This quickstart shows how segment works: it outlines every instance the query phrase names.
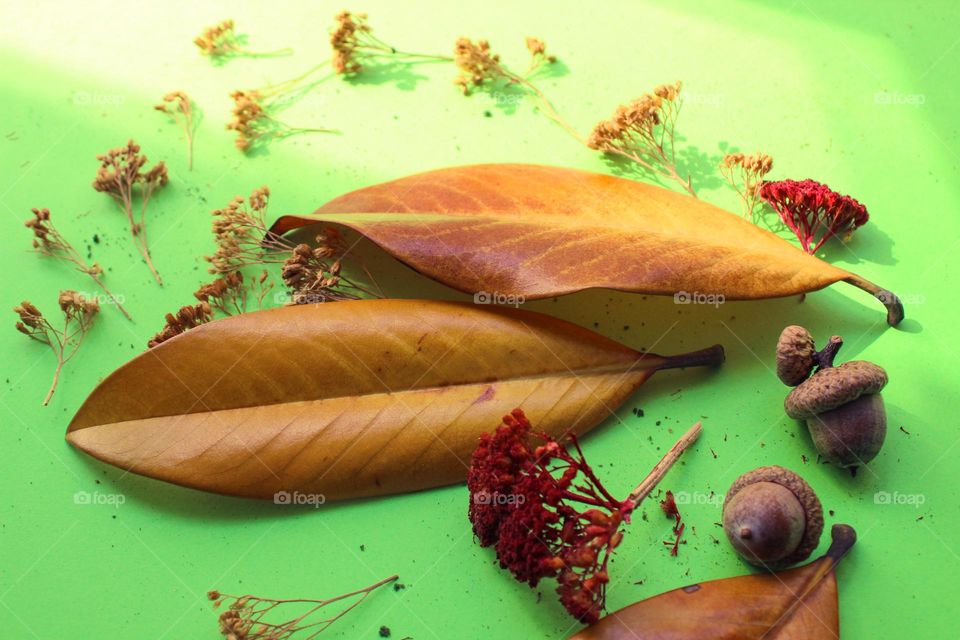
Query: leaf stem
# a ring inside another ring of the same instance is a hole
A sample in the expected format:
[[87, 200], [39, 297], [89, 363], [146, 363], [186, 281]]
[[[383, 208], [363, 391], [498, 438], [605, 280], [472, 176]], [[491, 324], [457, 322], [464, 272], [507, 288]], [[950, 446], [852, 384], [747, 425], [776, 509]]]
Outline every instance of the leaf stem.
[[657, 369], [665, 369], [682, 368], [694, 366], [717, 366], [725, 361], [725, 352], [722, 345], [717, 344], [704, 349], [683, 354], [665, 357], [666, 362]]
[[887, 323], [891, 326], [897, 326], [904, 318], [904, 311], [901, 300], [894, 293], [879, 286], [855, 274], [850, 274], [844, 281], [866, 291], [872, 295], [886, 307], [887, 311]]

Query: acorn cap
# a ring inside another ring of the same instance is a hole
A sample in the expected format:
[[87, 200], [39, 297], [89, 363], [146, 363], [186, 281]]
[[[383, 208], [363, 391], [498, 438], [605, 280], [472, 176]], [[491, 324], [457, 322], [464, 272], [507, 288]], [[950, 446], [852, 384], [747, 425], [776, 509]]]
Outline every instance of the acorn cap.
[[836, 408], [865, 395], [878, 393], [886, 384], [888, 380], [885, 370], [876, 364], [864, 361], [850, 361], [835, 367], [822, 368], [809, 379], [789, 393], [784, 403], [786, 414], [795, 419], [805, 419]]
[[808, 378], [816, 363], [814, 356], [816, 351], [814, 342], [809, 332], [801, 326], [791, 325], [783, 330], [778, 340], [776, 352], [776, 372], [779, 379], [788, 386], [796, 386]]
[[805, 526], [802, 538], [794, 552], [778, 561], [770, 564], [770, 568], [778, 568], [793, 565], [807, 558], [817, 546], [824, 526], [822, 505], [812, 488], [800, 476], [786, 468], [774, 465], [757, 468], [742, 475], [733, 483], [726, 495], [723, 506], [725, 510], [728, 504], [737, 493], [749, 485], [759, 482], [774, 482], [791, 491], [803, 507], [805, 515]]

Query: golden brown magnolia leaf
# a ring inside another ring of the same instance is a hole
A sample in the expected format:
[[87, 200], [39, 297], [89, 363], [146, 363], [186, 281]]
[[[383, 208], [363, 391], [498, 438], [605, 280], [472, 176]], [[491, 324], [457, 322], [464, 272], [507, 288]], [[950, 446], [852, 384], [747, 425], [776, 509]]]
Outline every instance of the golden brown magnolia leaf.
[[831, 547], [824, 556], [804, 566], [775, 573], [754, 574], [706, 582], [663, 593], [609, 614], [593, 625], [572, 636], [569, 640], [743, 640], [836, 640], [840, 637], [837, 583], [834, 570], [837, 563], [856, 541], [856, 534], [849, 525], [833, 525]]
[[496, 427], [502, 415], [519, 406], [545, 431], [558, 438], [567, 430], [580, 434], [600, 423], [657, 369], [719, 363], [724, 358], [721, 346], [672, 358], [643, 354], [576, 325], [534, 312], [490, 306], [416, 300], [363, 300], [281, 308], [233, 316], [194, 328], [138, 356], [105, 379], [88, 398], [69, 426], [67, 440], [96, 458], [140, 474], [199, 489], [240, 496], [271, 498], [279, 492], [323, 495], [328, 500], [402, 492], [462, 481], [479, 435]]
[[682, 291], [719, 295], [731, 300], [770, 298], [811, 292], [842, 280], [868, 291], [887, 306], [889, 324], [898, 324], [903, 316], [902, 306], [895, 295], [860, 277], [807, 254], [777, 236], [711, 204], [649, 184], [611, 176], [564, 168], [517, 164], [490, 164], [441, 169], [355, 190], [326, 203], [313, 214], [282, 216], [271, 228], [277, 234], [320, 221], [342, 224], [363, 234], [412, 268], [453, 288], [470, 293], [489, 292], [539, 299], [596, 287], [643, 293], [672, 295]]

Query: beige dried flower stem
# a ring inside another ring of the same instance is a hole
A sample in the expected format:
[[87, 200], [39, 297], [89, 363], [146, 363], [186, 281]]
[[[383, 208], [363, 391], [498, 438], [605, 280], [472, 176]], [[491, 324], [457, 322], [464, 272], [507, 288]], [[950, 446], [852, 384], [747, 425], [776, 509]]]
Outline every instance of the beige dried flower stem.
[[[183, 91], [174, 91], [165, 95], [161, 104], [155, 105], [154, 109], [170, 116], [184, 130], [188, 151], [188, 170], [193, 171], [193, 151], [194, 137], [196, 124], [193, 119], [193, 102]], [[166, 103], [172, 103], [171, 107]]]
[[[127, 218], [132, 240], [137, 247], [158, 284], [163, 285], [162, 280], [152, 261], [148, 247], [145, 220], [146, 208], [152, 194], [167, 183], [168, 179], [166, 168], [162, 160], [144, 174], [140, 170], [146, 163], [146, 156], [139, 155], [140, 147], [131, 139], [125, 147], [114, 149], [96, 157], [102, 163], [92, 184], [95, 190], [109, 194], [113, 198]], [[141, 186], [140, 194], [141, 202], [139, 222], [135, 219], [133, 211], [133, 188], [138, 182]]]
[[194, 44], [200, 49], [201, 54], [216, 59], [231, 56], [244, 56], [253, 58], [286, 56], [293, 53], [293, 49], [287, 48], [266, 52], [251, 51], [240, 46], [240, 40], [242, 36], [238, 36], [235, 31], [235, 22], [231, 19], [227, 19], [215, 25], [205, 28], [203, 32], [194, 39]]
[[726, 154], [719, 166], [720, 172], [729, 184], [738, 194], [742, 201], [744, 217], [754, 222], [756, 206], [760, 201], [760, 191], [764, 178], [772, 168], [773, 160], [769, 155], [759, 152], [752, 154], [737, 153]]
[[[253, 630], [256, 635], [245, 635], [241, 637], [252, 639], [279, 640], [291, 637], [295, 633], [310, 629], [316, 629], [303, 639], [309, 640], [317, 636], [362, 603], [371, 593], [383, 586], [399, 579], [399, 575], [393, 575], [364, 588], [323, 600], [309, 599], [273, 599], [261, 598], [251, 595], [235, 596], [216, 591], [207, 592], [208, 598], [215, 601], [214, 608], [218, 607], [225, 599], [231, 599], [235, 601], [220, 618], [222, 636], [239, 638], [231, 627], [225, 628], [224, 619], [231, 611], [243, 611], [248, 617], [241, 621], [247, 631]], [[280, 624], [276, 624], [262, 621], [266, 614], [284, 604], [313, 604], [313, 606], [298, 617]], [[298, 625], [319, 610], [331, 604], [359, 596], [354, 602], [332, 617], [300, 626]], [[261, 604], [266, 606], [256, 609]]]
[[64, 260], [74, 265], [76, 270], [89, 276], [103, 291], [111, 301], [126, 318], [132, 321], [132, 317], [119, 300], [102, 281], [99, 276], [102, 272], [102, 268], [98, 264], [89, 265], [84, 261], [77, 250], [66, 239], [52, 223], [48, 209], [33, 208], [34, 218], [26, 221], [25, 226], [34, 230], [35, 237], [33, 249], [42, 255]]
[[[611, 120], [602, 122], [596, 127], [588, 140], [587, 147], [621, 156], [638, 164], [654, 174], [680, 183], [686, 192], [696, 199], [697, 195], [690, 181], [690, 176], [682, 177], [676, 167], [676, 124], [683, 102], [680, 98], [680, 82], [673, 85], [661, 85], [651, 94], [647, 94], [630, 104], [634, 107], [642, 107], [637, 123], [642, 126], [624, 126], [616, 121], [618, 116], [631, 115], [630, 107], [621, 107]], [[656, 117], [645, 111], [652, 107]], [[608, 135], [611, 131], [617, 132], [613, 138]], [[620, 142], [624, 148], [617, 145], [616, 141]]]
[[[99, 309], [98, 303], [84, 298], [75, 291], [65, 290], [60, 293], [58, 302], [64, 317], [63, 330], [58, 330], [46, 319], [35, 305], [26, 300], [13, 310], [19, 315], [20, 320], [16, 325], [17, 330], [31, 338], [49, 346], [57, 358], [57, 363], [52, 382], [42, 404], [47, 407], [56, 389], [63, 367], [77, 352]], [[75, 320], [75, 328], [71, 329], [71, 325]]]
[[702, 422], [697, 422], [677, 441], [646, 477], [630, 494], [625, 502], [630, 503], [634, 509], [650, 494], [671, 468], [679, 459], [685, 450], [691, 446], [698, 438], [702, 430]]

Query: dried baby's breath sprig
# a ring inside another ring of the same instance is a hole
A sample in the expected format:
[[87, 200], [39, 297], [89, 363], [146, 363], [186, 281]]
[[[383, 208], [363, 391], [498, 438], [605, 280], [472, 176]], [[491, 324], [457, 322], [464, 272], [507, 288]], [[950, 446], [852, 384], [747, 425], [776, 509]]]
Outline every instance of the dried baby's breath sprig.
[[333, 228], [326, 228], [323, 235], [316, 236], [316, 246], [312, 247], [306, 244], [300, 244], [293, 248], [292, 253], [283, 263], [282, 279], [290, 291], [292, 304], [305, 304], [358, 299], [366, 297], [383, 297], [381, 292], [376, 292], [351, 279], [342, 272], [342, 261], [347, 252], [339, 232]]
[[664, 84], [625, 105], [619, 106], [611, 118], [600, 122], [594, 128], [587, 140], [587, 146], [601, 152], [619, 155], [635, 162], [654, 175], [679, 182], [689, 194], [696, 197], [689, 176], [684, 177], [680, 175], [676, 166], [675, 151], [675, 128], [682, 102], [680, 95], [682, 82], [678, 81], [673, 84]]
[[194, 297], [225, 315], [231, 315], [244, 313], [249, 310], [249, 305], [255, 301], [257, 308], [262, 308], [267, 295], [273, 287], [273, 283], [268, 280], [269, 273], [265, 268], [260, 275], [254, 278], [245, 278], [243, 273], [239, 271], [230, 272], [211, 282], [203, 285], [194, 293]]
[[152, 348], [176, 336], [213, 319], [211, 308], [205, 301], [198, 304], [181, 307], [175, 314], [168, 313], [165, 318], [166, 324], [148, 343], [148, 347]]
[[363, 69], [365, 60], [388, 56], [426, 60], [445, 61], [453, 60], [448, 56], [416, 53], [399, 50], [376, 37], [367, 21], [368, 17], [366, 13], [354, 13], [344, 10], [335, 15], [336, 26], [331, 32], [330, 41], [333, 54], [331, 64], [335, 73], [348, 76], [360, 73]]
[[237, 149], [245, 153], [271, 141], [305, 133], [337, 133], [335, 129], [295, 127], [279, 120], [275, 115], [278, 108], [286, 99], [284, 93], [296, 90], [296, 85], [299, 80], [313, 73], [314, 69], [300, 78], [275, 86], [251, 90], [237, 90], [230, 94], [234, 102], [231, 121], [225, 127], [238, 133], [235, 142]]
[[[149, 200], [155, 191], [168, 183], [168, 176], [165, 164], [161, 160], [148, 170], [143, 172], [148, 157], [140, 154], [140, 146], [130, 139], [125, 147], [116, 148], [96, 157], [100, 164], [92, 185], [95, 190], [111, 195], [127, 217], [132, 239], [146, 262], [157, 283], [162, 285], [162, 281], [152, 262], [148, 247], [145, 223], [145, 214]], [[139, 217], [134, 216], [134, 199], [138, 192], [140, 198]]]
[[[393, 575], [361, 589], [326, 599], [293, 599], [283, 600], [257, 597], [252, 595], [234, 596], [215, 590], [209, 591], [207, 595], [215, 610], [226, 605], [218, 620], [221, 634], [230, 640], [285, 640], [296, 635], [303, 640], [309, 640], [316, 637], [363, 602], [371, 593], [383, 586], [397, 580], [399, 576]], [[334, 615], [320, 619], [323, 614], [318, 614], [324, 607], [343, 601], [351, 601]], [[300, 614], [283, 621], [277, 621], [267, 615], [278, 616], [282, 610]]]
[[[214, 211], [213, 231], [217, 247], [215, 254], [205, 258], [211, 265], [209, 272], [223, 275], [230, 274], [251, 266], [283, 265], [282, 279], [291, 290], [292, 302], [297, 304], [384, 296], [377, 286], [375, 291], [352, 279], [342, 272], [342, 265], [350, 256], [339, 232], [333, 228], [327, 228], [316, 238], [317, 246], [312, 248], [305, 244], [297, 245], [283, 237], [270, 232], [265, 221], [270, 195], [269, 188], [265, 186], [253, 191], [248, 200], [238, 196], [227, 207]], [[371, 283], [375, 281], [361, 264], [361, 268]]]
[[42, 255], [62, 260], [74, 265], [76, 270], [91, 277], [123, 314], [127, 318], [132, 320], [130, 315], [117, 298], [106, 286], [102, 281], [101, 277], [103, 270], [96, 262], [89, 264], [84, 260], [79, 253], [56, 228], [52, 222], [49, 209], [44, 209], [32, 208], [33, 217], [23, 223], [34, 232], [33, 249]]
[[196, 123], [193, 118], [193, 102], [183, 91], [172, 91], [163, 96], [163, 101], [153, 108], [168, 115], [184, 129], [188, 151], [188, 169], [192, 171], [193, 163], [193, 143]]
[[744, 217], [754, 222], [756, 207], [761, 200], [760, 192], [765, 176], [772, 170], [773, 160], [769, 155], [759, 152], [752, 154], [745, 154], [737, 152], [725, 155], [719, 167], [721, 173], [729, 184], [740, 196], [742, 200]]
[[38, 308], [29, 301], [25, 301], [13, 309], [20, 319], [16, 324], [17, 330], [31, 338], [49, 346], [58, 359], [52, 383], [43, 402], [44, 406], [48, 405], [56, 389], [63, 366], [74, 356], [99, 310], [99, 304], [94, 300], [88, 300], [76, 291], [64, 289], [58, 297], [58, 304], [64, 317], [63, 329], [55, 328], [51, 322], [45, 318]]
[[454, 51], [454, 61], [460, 72], [454, 81], [464, 95], [468, 95], [476, 88], [494, 89], [498, 86], [517, 86], [533, 96], [543, 113], [566, 130], [571, 135], [580, 142], [585, 142], [583, 136], [559, 115], [548, 98], [530, 79], [537, 71], [557, 61], [556, 56], [546, 54], [546, 45], [542, 40], [532, 37], [526, 37], [526, 45], [531, 54], [531, 61], [526, 72], [522, 74], [516, 73], [502, 63], [499, 54], [492, 53], [488, 40], [480, 39], [475, 42], [468, 38], [462, 37], [455, 42]]
[[531, 55], [531, 62], [527, 72], [525, 75], [529, 76], [546, 65], [556, 63], [557, 57], [547, 53], [544, 41], [536, 37], [528, 36], [525, 40], [525, 45]]
[[250, 57], [268, 57], [288, 55], [292, 53], [292, 49], [283, 49], [271, 52], [257, 52], [248, 50], [241, 45], [246, 37], [236, 33], [233, 19], [227, 19], [215, 25], [207, 27], [200, 35], [195, 38], [194, 42], [202, 54], [218, 61], [223, 61], [231, 57], [245, 56]]
[[292, 250], [294, 245], [280, 236], [269, 232], [266, 217], [270, 196], [269, 187], [264, 186], [253, 191], [247, 200], [237, 195], [226, 207], [214, 210], [212, 214], [214, 218], [212, 229], [217, 247], [215, 254], [204, 258], [211, 263], [210, 273], [227, 274], [251, 266], [282, 263], [287, 257], [274, 255]]

